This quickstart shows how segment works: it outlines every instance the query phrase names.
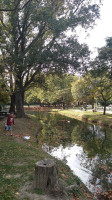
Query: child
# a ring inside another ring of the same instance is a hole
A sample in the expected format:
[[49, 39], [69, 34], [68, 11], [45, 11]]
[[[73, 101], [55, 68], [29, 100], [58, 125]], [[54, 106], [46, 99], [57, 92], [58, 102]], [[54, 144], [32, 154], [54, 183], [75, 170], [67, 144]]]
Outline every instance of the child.
[[[5, 128], [8, 132], [8, 129], [10, 131], [10, 135], [13, 136], [12, 131], [12, 124], [14, 124], [15, 126], [13, 115], [14, 115], [13, 112], [8, 116], [7, 121], [7, 123], [5, 127]], [[6, 135], [6, 134], [7, 133], [3, 134]]]

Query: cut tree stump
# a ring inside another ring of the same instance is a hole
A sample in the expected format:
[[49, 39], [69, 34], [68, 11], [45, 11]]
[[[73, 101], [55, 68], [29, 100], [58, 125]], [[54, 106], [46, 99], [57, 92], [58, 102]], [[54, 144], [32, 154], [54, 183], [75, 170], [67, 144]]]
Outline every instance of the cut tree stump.
[[62, 190], [62, 186], [61, 188], [58, 178], [58, 172], [56, 164], [54, 160], [52, 159], [45, 159], [40, 161], [35, 164], [35, 168], [34, 185], [34, 189], [45, 191], [50, 192]]

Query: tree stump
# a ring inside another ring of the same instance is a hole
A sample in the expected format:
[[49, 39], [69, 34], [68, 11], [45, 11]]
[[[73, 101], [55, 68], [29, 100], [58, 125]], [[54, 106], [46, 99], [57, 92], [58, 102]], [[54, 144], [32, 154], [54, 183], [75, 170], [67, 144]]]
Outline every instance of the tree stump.
[[58, 172], [56, 164], [54, 160], [52, 159], [45, 159], [40, 161], [35, 164], [35, 170], [34, 185], [34, 189], [38, 189], [36, 190], [42, 189], [40, 190], [49, 192], [53, 191], [57, 191], [55, 190], [59, 191], [61, 187], [59, 185], [58, 176]]

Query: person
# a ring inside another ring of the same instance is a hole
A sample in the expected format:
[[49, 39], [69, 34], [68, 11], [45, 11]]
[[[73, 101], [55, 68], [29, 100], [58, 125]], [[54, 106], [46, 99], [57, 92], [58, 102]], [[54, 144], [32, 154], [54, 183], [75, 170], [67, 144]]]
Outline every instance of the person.
[[[14, 115], [13, 111], [12, 114], [11, 112], [7, 119], [7, 122], [5, 126], [6, 131], [10, 131], [10, 135], [13, 136], [12, 131], [12, 125], [15, 125], [14, 119], [13, 115]], [[6, 134], [7, 133], [3, 134], [6, 135]]]

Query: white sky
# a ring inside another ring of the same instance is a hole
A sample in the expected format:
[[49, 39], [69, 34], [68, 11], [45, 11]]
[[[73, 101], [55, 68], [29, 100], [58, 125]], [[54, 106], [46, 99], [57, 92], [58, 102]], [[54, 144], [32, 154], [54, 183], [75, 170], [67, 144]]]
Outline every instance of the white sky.
[[[92, 30], [89, 30], [85, 33], [81, 31], [79, 34], [79, 40], [81, 43], [83, 42], [87, 43], [91, 51], [96, 54], [96, 49], [101, 47], [105, 45], [105, 39], [108, 37], [112, 37], [112, 0], [103, 0], [103, 5], [101, 6], [100, 13], [100, 19], [96, 20], [96, 24]], [[87, 33], [90, 35], [87, 36]]]

